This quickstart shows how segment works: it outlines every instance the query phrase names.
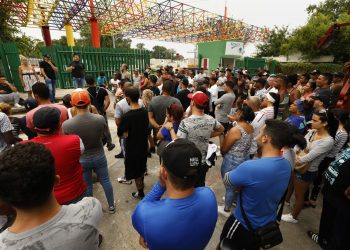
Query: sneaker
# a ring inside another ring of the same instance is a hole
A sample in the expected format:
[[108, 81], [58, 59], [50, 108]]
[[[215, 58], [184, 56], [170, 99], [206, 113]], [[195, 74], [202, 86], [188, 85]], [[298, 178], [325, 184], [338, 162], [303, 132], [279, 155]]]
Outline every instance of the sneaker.
[[114, 214], [116, 210], [116, 204], [114, 201], [114, 205], [109, 207], [109, 212], [110, 214]]
[[148, 152], [147, 155], [148, 158], [152, 158], [152, 156], [151, 152]]
[[128, 184], [128, 185], [132, 184], [132, 180], [128, 180], [124, 177], [118, 177], [117, 180], [118, 182], [124, 184]]
[[98, 247], [100, 247], [103, 241], [103, 237], [100, 233], [99, 236], [99, 240]]
[[292, 215], [293, 214], [284, 214], [283, 216], [282, 214], [281, 220], [287, 222], [296, 224], [297, 222], [298, 224], [298, 220], [294, 219]]
[[120, 154], [115, 155], [115, 158], [124, 158], [124, 156], [122, 152], [118, 153]]
[[115, 144], [111, 144], [107, 146], [108, 151], [111, 151], [115, 148]]
[[156, 151], [155, 152], [155, 147], [150, 147], [150, 151], [151, 153], [155, 153]]
[[225, 206], [218, 206], [218, 213], [226, 217], [228, 217], [232, 214], [231, 213], [230, 211], [226, 211], [224, 207]]
[[318, 244], [319, 236], [318, 234], [313, 232], [314, 231], [308, 231], [307, 234], [309, 237], [311, 239], [316, 243]]
[[132, 195], [134, 198], [142, 200], [144, 198], [144, 194], [143, 196], [139, 195], [139, 192], [132, 192]]
[[24, 108], [24, 107], [17, 103], [13, 105], [15, 106], [13, 107], [20, 108]]

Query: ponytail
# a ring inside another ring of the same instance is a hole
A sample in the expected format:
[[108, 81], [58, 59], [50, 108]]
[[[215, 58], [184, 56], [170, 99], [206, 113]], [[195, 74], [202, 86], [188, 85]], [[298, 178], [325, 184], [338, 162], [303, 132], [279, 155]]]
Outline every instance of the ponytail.
[[268, 95], [270, 95], [274, 100], [273, 104], [274, 110], [274, 119], [276, 119], [278, 114], [278, 112], [280, 101], [280, 96], [278, 94], [271, 92], [269, 92]]

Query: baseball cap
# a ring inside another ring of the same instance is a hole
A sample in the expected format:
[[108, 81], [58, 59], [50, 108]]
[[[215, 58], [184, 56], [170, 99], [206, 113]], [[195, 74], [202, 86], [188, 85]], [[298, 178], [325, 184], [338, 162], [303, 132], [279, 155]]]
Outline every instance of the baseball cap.
[[189, 84], [188, 78], [187, 77], [183, 77], [185, 78], [182, 78], [181, 82], [186, 86], [190, 85]]
[[71, 97], [71, 104], [74, 106], [84, 106], [89, 105], [91, 101], [90, 98], [89, 94], [86, 90], [80, 89], [76, 89], [76, 90], [72, 92]]
[[201, 160], [202, 156], [201, 153], [194, 143], [188, 140], [184, 139], [177, 139], [169, 143], [165, 148], [162, 154], [162, 160], [163, 164], [167, 170], [177, 177], [185, 179], [194, 178], [197, 176], [201, 165]]
[[312, 99], [321, 101], [324, 105], [326, 107], [330, 106], [329, 105], [329, 101], [330, 103], [329, 97], [325, 95], [315, 95], [311, 96]]
[[318, 70], [314, 70], [310, 73], [313, 74], [311, 75], [320, 74], [320, 71]]
[[193, 100], [196, 105], [203, 107], [207, 105], [209, 101], [207, 95], [201, 91], [198, 91], [193, 94], [189, 93], [187, 97], [192, 100]]
[[43, 57], [46, 58], [50, 58], [52, 57], [48, 54], [44, 54]]
[[343, 72], [336, 72], [332, 75], [335, 77], [344, 78], [344, 76], [345, 76]]
[[305, 112], [304, 111], [303, 101], [302, 101], [299, 99], [298, 99], [294, 102], [296, 102], [297, 109], [301, 112]]
[[35, 127], [34, 130], [41, 132], [51, 132], [58, 128], [60, 120], [60, 114], [61, 114], [60, 110], [54, 107], [42, 107], [35, 112], [33, 116], [33, 123]]

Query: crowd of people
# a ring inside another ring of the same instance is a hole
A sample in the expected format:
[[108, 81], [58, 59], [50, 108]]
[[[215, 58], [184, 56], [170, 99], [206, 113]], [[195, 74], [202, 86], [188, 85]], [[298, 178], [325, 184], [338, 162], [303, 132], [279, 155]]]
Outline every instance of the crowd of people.
[[[110, 82], [102, 71], [96, 79], [86, 74], [79, 55], [75, 54], [67, 70], [72, 72], [72, 78], [76, 89], [63, 98], [63, 104], [55, 103], [55, 84], [57, 68], [47, 54], [39, 65], [46, 82], [30, 83], [38, 77], [23, 57], [20, 69], [24, 85], [29, 97], [25, 102], [26, 114], [23, 118], [12, 117], [10, 103], [18, 106], [18, 91], [0, 75], [0, 229], [0, 249], [97, 249], [103, 238], [98, 229], [102, 214], [101, 202], [93, 197], [94, 174], [105, 192], [109, 214], [118, 212], [111, 183], [104, 146], [110, 151], [114, 149], [113, 140], [118, 139], [121, 151], [114, 157], [124, 158], [125, 174], [117, 179], [119, 183], [130, 185], [135, 182], [136, 189], [130, 196], [140, 200], [131, 216], [132, 224], [140, 236], [139, 242], [142, 247], [152, 249], [204, 249], [211, 238], [219, 215], [227, 218], [216, 249], [254, 249], [281, 242], [279, 223], [298, 223], [303, 208], [316, 206], [321, 187], [323, 191], [323, 203], [319, 229], [306, 232], [310, 239], [325, 249], [349, 249], [350, 215], [350, 150], [348, 142], [350, 127], [349, 111], [335, 108], [344, 77], [350, 77], [342, 72], [331, 74], [317, 71], [296, 75], [271, 74], [266, 70], [257, 70], [252, 78], [245, 69], [218, 68], [209, 73], [201, 69], [197, 71], [167, 67], [157, 70], [154, 75], [148, 67], [142, 74], [136, 68], [131, 75], [126, 64], [116, 71]], [[219, 206], [213, 190], [206, 187], [207, 171], [213, 171], [221, 155], [222, 159], [220, 171], [225, 192], [223, 206]], [[147, 194], [143, 180], [147, 174], [147, 159], [155, 153], [160, 157], [159, 178]], [[112, 102], [118, 138], [112, 138], [108, 124], [107, 111]], [[283, 205], [290, 206], [291, 213], [282, 214]], [[266, 231], [273, 235], [270, 243], [266, 238]], [[22, 140], [19, 133], [24, 133], [29, 139]], [[350, 71], [350, 65], [345, 65], [345, 72]]]

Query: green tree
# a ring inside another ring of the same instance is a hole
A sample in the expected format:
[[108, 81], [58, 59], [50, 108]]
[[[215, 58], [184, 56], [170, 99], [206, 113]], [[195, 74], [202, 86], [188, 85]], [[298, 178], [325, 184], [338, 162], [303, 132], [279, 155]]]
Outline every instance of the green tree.
[[137, 45], [136, 43], [136, 48], [138, 49], [142, 49], [140, 50], [145, 49], [145, 44], [143, 43], [138, 43]]
[[[83, 27], [82, 28], [80, 32], [80, 39], [76, 39], [76, 45], [79, 46], [92, 46], [91, 41], [91, 34], [90, 27], [91, 26], [87, 25]], [[131, 39], [126, 39], [121, 36], [122, 35], [116, 35], [114, 36], [115, 42], [115, 47], [118, 48], [130, 48], [131, 46]], [[102, 35], [104, 36], [100, 36], [100, 42], [101, 47], [112, 48], [113, 48], [113, 40], [112, 36]]]
[[151, 54], [151, 58], [164, 59], [168, 59], [169, 57], [169, 55], [166, 47], [162, 46], [158, 46], [158, 45], [152, 48]]
[[17, 3], [24, 2], [24, 0], [13, 0], [11, 5], [7, 5], [6, 3], [7, 1], [1, 4], [0, 13], [0, 41], [5, 42], [12, 42], [16, 39], [16, 35], [20, 33], [19, 29], [16, 26], [16, 20], [13, 18], [16, 16], [13, 9], [12, 5]]
[[267, 41], [257, 46], [257, 50], [258, 50], [257, 56], [261, 57], [265, 57], [278, 56], [281, 54], [281, 48], [284, 43], [286, 43], [289, 35], [287, 26], [282, 26], [284, 27], [279, 28], [276, 26], [272, 29], [268, 39], [267, 40]]
[[[288, 55], [297, 52], [301, 52], [303, 59], [309, 60], [315, 57], [325, 55], [331, 55], [335, 57], [335, 61], [342, 62], [346, 61], [350, 55], [350, 27], [345, 27], [341, 28], [338, 36], [336, 36], [332, 44], [326, 49], [318, 49], [316, 46], [318, 40], [325, 34], [329, 27], [333, 24], [332, 17], [330, 16], [319, 13], [314, 13], [309, 19], [307, 24], [297, 29], [292, 33], [287, 42], [282, 45], [281, 50], [282, 54]], [[339, 18], [335, 21], [344, 22], [350, 22], [350, 16], [344, 13], [339, 15]]]
[[325, 15], [330, 17], [333, 22], [337, 20], [341, 15], [342, 13], [346, 13], [348, 9], [350, 6], [350, 0], [327, 0], [315, 5], [309, 5], [306, 10], [310, 15], [318, 13], [321, 14]]
[[62, 36], [58, 39], [53, 39], [52, 42], [53, 45], [58, 45], [67, 46], [67, 40], [66, 36]]

